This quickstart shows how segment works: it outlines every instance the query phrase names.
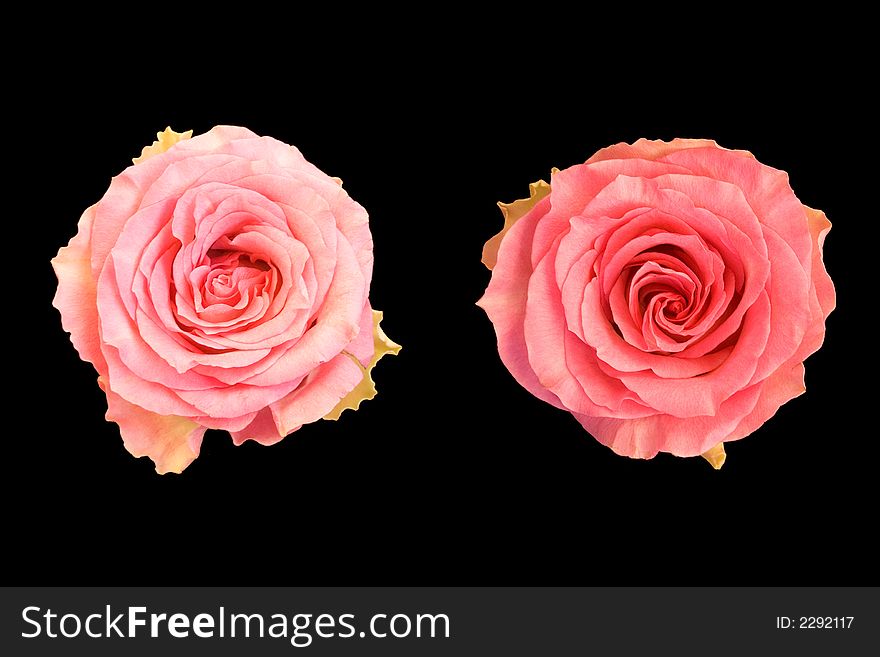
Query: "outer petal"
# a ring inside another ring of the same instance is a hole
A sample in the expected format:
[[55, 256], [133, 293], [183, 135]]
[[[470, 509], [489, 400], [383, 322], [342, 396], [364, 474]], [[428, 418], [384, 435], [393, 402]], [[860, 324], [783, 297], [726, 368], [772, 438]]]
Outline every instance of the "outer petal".
[[809, 264], [811, 251], [809, 234], [804, 225], [804, 208], [790, 187], [788, 175], [784, 172], [763, 164], [750, 157], [744, 157], [742, 153], [718, 148], [706, 149], [691, 149], [677, 152], [664, 156], [663, 161], [686, 167], [698, 175], [733, 184], [740, 188], [762, 224], [774, 230], [792, 249], [800, 262], [805, 265]]
[[99, 377], [98, 383], [107, 396], [108, 408], [105, 419], [118, 423], [126, 449], [136, 457], [148, 456], [154, 461], [158, 474], [164, 474], [170, 472], [180, 473], [198, 456], [205, 428], [189, 419], [176, 416], [164, 416], [153, 413], [126, 401], [110, 389], [104, 377]]
[[157, 133], [157, 140], [150, 145], [143, 148], [140, 156], [132, 159], [133, 164], [137, 164], [147, 159], [152, 156], [166, 151], [174, 145], [183, 140], [191, 138], [193, 130], [191, 130], [180, 133], [173, 131], [169, 125], [164, 131]]
[[[280, 434], [270, 409], [266, 407], [256, 414], [256, 415], [250, 424], [240, 431], [230, 431], [231, 436], [235, 445], [240, 445], [247, 440], [251, 440], [267, 446], [272, 445], [282, 440], [286, 434]], [[297, 426], [289, 430], [288, 433], [296, 430], [301, 427]]]
[[831, 224], [824, 212], [804, 206], [812, 241], [811, 268], [811, 276], [822, 311], [823, 318], [827, 318], [836, 305], [836, 297], [834, 285], [828, 274], [823, 261], [823, 249], [825, 239], [831, 228]]
[[726, 460], [726, 454], [723, 441], [700, 455], [704, 458], [717, 470], [723, 466]]
[[[96, 205], [92, 249], [92, 264], [93, 274], [96, 278], [127, 221], [140, 207], [146, 195], [156, 196], [155, 200], [162, 200], [172, 195], [176, 188], [179, 194], [187, 188], [187, 180], [192, 182], [212, 168], [218, 168], [220, 163], [241, 160], [234, 156], [222, 153], [221, 147], [228, 144], [232, 139], [256, 135], [247, 129], [227, 126], [218, 126], [206, 133], [180, 142], [164, 152], [152, 156], [136, 165], [131, 166], [113, 178], [107, 192]], [[154, 187], [154, 183], [175, 163], [179, 164], [171, 177], [181, 184], [166, 190], [162, 185]], [[193, 152], [204, 154], [205, 158], [192, 158]], [[191, 174], [191, 178], [187, 179], [186, 174]]]
[[[605, 416], [640, 416], [652, 412], [640, 405], [637, 394], [628, 390], [620, 381], [605, 375], [596, 366], [596, 351], [576, 339], [568, 340], [572, 335], [567, 329], [559, 292], [555, 282], [552, 266], [555, 250], [554, 246], [541, 261], [529, 281], [526, 308], [523, 322], [529, 362], [542, 386], [557, 396], [567, 409], [576, 412]], [[590, 386], [579, 385], [574, 371], [590, 379]]]
[[84, 212], [79, 222], [77, 234], [70, 241], [67, 247], [62, 247], [55, 258], [51, 261], [58, 280], [58, 285], [52, 305], [60, 311], [63, 328], [70, 333], [71, 341], [82, 359], [92, 363], [100, 374], [106, 373], [106, 365], [100, 348], [99, 319], [97, 310], [96, 291], [96, 283], [92, 273], [90, 261], [90, 245], [95, 209], [94, 204]]
[[[601, 149], [586, 162], [591, 163], [611, 159], [617, 159], [640, 158], [654, 160], [678, 151], [699, 148], [715, 148], [721, 150], [729, 150], [721, 147], [713, 140], [676, 138], [669, 142], [658, 140], [652, 140], [641, 138], [633, 144], [620, 143]], [[736, 150], [732, 152], [749, 157], [755, 157], [747, 151]]]
[[834, 286], [828, 274], [823, 261], [823, 251], [824, 239], [832, 226], [823, 212], [804, 206], [812, 240], [812, 254], [809, 272], [811, 279], [811, 288], [809, 297], [811, 317], [811, 323], [797, 352], [792, 360], [803, 360], [821, 347], [825, 336], [825, 322], [836, 305], [836, 295]]
[[504, 364], [519, 383], [535, 396], [559, 408], [565, 408], [556, 396], [542, 385], [529, 362], [524, 330], [524, 325], [529, 279], [531, 275], [531, 249], [537, 225], [550, 209], [550, 199], [545, 197], [528, 214], [510, 228], [500, 246], [497, 263], [488, 287], [484, 295], [476, 304], [484, 309], [492, 323], [497, 336], [499, 354]]
[[321, 419], [350, 391], [363, 379], [363, 368], [357, 360], [342, 352], [328, 362], [314, 369], [299, 388], [269, 406], [280, 435], [286, 435], [300, 426]]
[[357, 409], [362, 400], [374, 398], [376, 392], [370, 371], [385, 354], [397, 354], [401, 347], [388, 339], [379, 326], [382, 316], [381, 311], [373, 311], [367, 303], [362, 314], [360, 332], [344, 351], [329, 362], [318, 367], [305, 379], [302, 385], [285, 397], [269, 406], [279, 434], [289, 433], [302, 425], [322, 418], [336, 420], [343, 411], [349, 408]]
[[482, 256], [482, 263], [491, 271], [495, 266], [499, 249], [504, 237], [513, 225], [527, 214], [541, 200], [550, 194], [551, 189], [549, 184], [542, 180], [529, 184], [529, 198], [516, 200], [510, 203], [497, 202], [504, 218], [504, 225], [500, 232], [485, 243]]
[[737, 440], [748, 435], [756, 430], [774, 415], [782, 405], [805, 392], [804, 377], [805, 370], [802, 362], [784, 365], [759, 385], [760, 395], [754, 409], [740, 421], [725, 439], [725, 441]]
[[756, 407], [760, 392], [760, 384], [738, 392], [725, 401], [714, 415], [679, 418], [664, 414], [657, 414], [649, 417], [632, 419], [604, 418], [574, 414], [577, 420], [598, 440], [620, 455], [638, 458], [653, 458], [659, 452], [667, 452], [675, 455], [688, 457], [701, 455], [719, 442], [726, 441], [743, 419]]
[[350, 351], [343, 352], [349, 355], [361, 365], [363, 374], [360, 382], [346, 395], [339, 402], [323, 419], [338, 420], [342, 412], [346, 410], [357, 410], [362, 401], [373, 399], [377, 393], [371, 374], [373, 369], [381, 358], [388, 354], [397, 355], [402, 347], [389, 339], [380, 326], [383, 316], [382, 311], [373, 310], [371, 315], [369, 327], [362, 324], [361, 333], [372, 337], [372, 355], [365, 365], [362, 358]]

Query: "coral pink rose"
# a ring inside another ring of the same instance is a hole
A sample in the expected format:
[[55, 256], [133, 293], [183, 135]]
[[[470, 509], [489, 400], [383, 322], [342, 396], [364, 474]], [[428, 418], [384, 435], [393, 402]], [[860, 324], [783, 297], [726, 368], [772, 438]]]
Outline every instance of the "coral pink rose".
[[583, 164], [552, 173], [551, 184], [534, 183], [530, 199], [502, 206], [506, 219], [504, 230], [485, 245], [484, 262], [494, 271], [480, 304], [495, 326], [501, 359], [521, 385], [541, 399], [573, 414], [588, 432], [620, 455], [649, 459], [661, 451], [687, 457], [703, 454], [718, 468], [724, 460], [723, 443], [745, 437], [769, 419], [782, 404], [804, 392], [804, 359], [823, 344], [825, 321], [835, 304], [834, 288], [822, 262], [822, 246], [830, 225], [824, 214], [799, 203], [785, 173], [759, 163], [749, 152], [726, 150], [711, 141], [677, 139], [670, 142], [640, 140], [603, 149]]
[[135, 164], [116, 176], [102, 199], [83, 213], [77, 234], [53, 261], [59, 282], [54, 302], [80, 356], [94, 365], [108, 402], [107, 420], [118, 422], [126, 448], [135, 456], [149, 455], [160, 472], [181, 471], [198, 455], [205, 428], [228, 429], [237, 445], [250, 438], [268, 446], [303, 425], [354, 407], [375, 393], [369, 371], [381, 355], [399, 348], [384, 337], [368, 299], [373, 263], [373, 248], [366, 210], [350, 198], [340, 184], [306, 161], [296, 148], [238, 127], [219, 126], [196, 138], [166, 130]]

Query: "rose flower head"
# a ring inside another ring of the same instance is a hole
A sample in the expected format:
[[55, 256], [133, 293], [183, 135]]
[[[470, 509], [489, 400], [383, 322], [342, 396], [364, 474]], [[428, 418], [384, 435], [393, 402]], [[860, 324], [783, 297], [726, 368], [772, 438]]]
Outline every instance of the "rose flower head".
[[78, 232], [52, 261], [59, 283], [53, 303], [80, 356], [94, 365], [108, 402], [107, 419], [118, 423], [125, 446], [134, 456], [150, 456], [159, 472], [180, 472], [197, 457], [206, 428], [229, 430], [236, 445], [250, 439], [269, 446], [304, 425], [323, 418], [337, 419], [342, 411], [376, 395], [370, 371], [380, 357], [400, 350], [378, 327], [383, 314], [370, 308], [369, 295], [373, 263], [373, 244], [366, 210], [348, 196], [338, 179], [331, 178], [306, 160], [296, 148], [240, 127], [218, 126], [199, 136], [167, 130], [112, 182], [103, 197], [81, 215]]
[[826, 319], [835, 306], [835, 290], [822, 261], [823, 242], [831, 226], [823, 212], [804, 206], [793, 193], [786, 174], [759, 162], [748, 152], [723, 149], [713, 141], [678, 139], [668, 142], [643, 140], [602, 149], [586, 162], [552, 174], [551, 183], [533, 183], [530, 198], [501, 206], [505, 219], [503, 231], [485, 244], [483, 261], [493, 274], [480, 304], [494, 325], [501, 359], [519, 383], [537, 397], [572, 414], [598, 440], [623, 456], [650, 459], [661, 451], [685, 457], [703, 455], [717, 468], [725, 461], [724, 443], [742, 438], [763, 425], [784, 403], [804, 392], [804, 359], [822, 346]]

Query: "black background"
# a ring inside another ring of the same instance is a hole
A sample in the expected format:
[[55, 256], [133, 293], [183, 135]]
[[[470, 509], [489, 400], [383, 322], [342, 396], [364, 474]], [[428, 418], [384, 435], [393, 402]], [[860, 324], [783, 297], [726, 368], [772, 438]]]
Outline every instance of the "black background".
[[[461, 15], [402, 17], [408, 29], [337, 31], [331, 17], [264, 37], [261, 24], [230, 20], [224, 31], [164, 25], [160, 34], [96, 32], [64, 41], [40, 40], [45, 63], [13, 68], [23, 114], [10, 130], [23, 171], [12, 194], [27, 201], [8, 221], [27, 231], [24, 270], [13, 291], [26, 326], [12, 321], [9, 378], [4, 542], [11, 555], [7, 576], [24, 583], [516, 584], [854, 584], [876, 582], [876, 548], [868, 537], [878, 498], [870, 477], [877, 441], [859, 374], [877, 369], [869, 336], [860, 248], [871, 243], [874, 138], [859, 39], [828, 49], [810, 32], [717, 32], [717, 24], [684, 35], [675, 25], [568, 25], [564, 14], [548, 25], [527, 14], [506, 25], [475, 26]], [[727, 147], [749, 149], [763, 162], [787, 171], [801, 201], [826, 211], [834, 226], [826, 244], [826, 262], [838, 290], [838, 308], [830, 318], [825, 347], [807, 361], [807, 394], [789, 403], [753, 435], [728, 447], [728, 463], [718, 473], [702, 460], [661, 455], [649, 462], [620, 458], [589, 436], [570, 416], [541, 402], [519, 387], [500, 362], [491, 325], [475, 304], [490, 277], [479, 261], [482, 245], [502, 224], [495, 202], [523, 197], [529, 182], [586, 159], [601, 146], [643, 138], [710, 137]], [[154, 474], [152, 462], [125, 453], [116, 425], [104, 422], [105, 404], [91, 366], [79, 360], [50, 305], [56, 283], [48, 261], [75, 232], [78, 216], [165, 125], [200, 133], [219, 123], [239, 124], [295, 145], [317, 166], [337, 177], [370, 214], [376, 257], [371, 299], [385, 314], [384, 328], [404, 349], [375, 370], [379, 396], [338, 421], [308, 425], [276, 446], [234, 445], [224, 432], [208, 431], [200, 457], [181, 476]]]

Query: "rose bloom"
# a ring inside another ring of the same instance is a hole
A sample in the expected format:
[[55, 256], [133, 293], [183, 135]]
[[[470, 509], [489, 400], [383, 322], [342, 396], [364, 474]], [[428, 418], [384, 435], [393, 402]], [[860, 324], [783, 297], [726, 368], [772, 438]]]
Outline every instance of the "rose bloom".
[[632, 145], [619, 144], [601, 150], [586, 162], [552, 174], [551, 183], [533, 183], [531, 198], [501, 206], [506, 219], [503, 231], [485, 245], [483, 261], [493, 272], [481, 305], [495, 326], [501, 359], [519, 383], [540, 399], [569, 412], [598, 440], [625, 457], [651, 458], [661, 451], [681, 456], [704, 455], [717, 468], [724, 462], [724, 442], [740, 439], [757, 429], [786, 402], [804, 392], [804, 359], [822, 346], [826, 318], [835, 306], [835, 292], [822, 260], [822, 246], [830, 225], [824, 214], [801, 204], [789, 186], [787, 174], [758, 162], [749, 152], [722, 149], [714, 141], [677, 139], [669, 142], [641, 140]]
[[304, 425], [326, 417], [332, 419], [376, 394], [369, 371], [381, 355], [400, 349], [377, 326], [382, 314], [372, 310], [368, 299], [373, 263], [373, 245], [366, 211], [345, 192], [340, 183], [307, 162], [296, 148], [239, 127], [219, 126], [194, 138], [167, 129], [133, 164], [113, 179], [102, 199], [83, 213], [77, 234], [52, 262], [59, 281], [54, 303], [79, 355], [95, 366], [108, 403], [107, 419], [118, 423], [126, 448], [136, 456], [149, 455], [160, 472], [179, 472], [198, 456], [205, 428], [228, 429], [237, 445], [250, 438], [268, 446]]

